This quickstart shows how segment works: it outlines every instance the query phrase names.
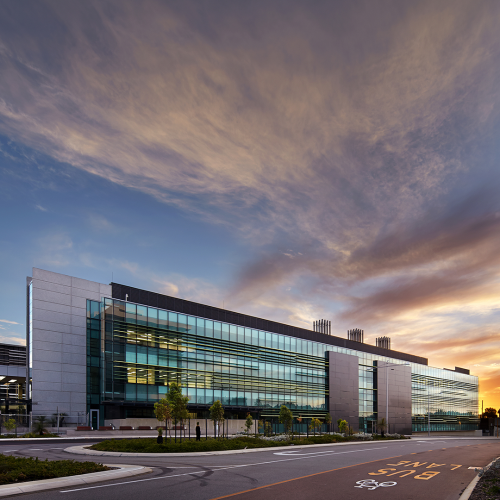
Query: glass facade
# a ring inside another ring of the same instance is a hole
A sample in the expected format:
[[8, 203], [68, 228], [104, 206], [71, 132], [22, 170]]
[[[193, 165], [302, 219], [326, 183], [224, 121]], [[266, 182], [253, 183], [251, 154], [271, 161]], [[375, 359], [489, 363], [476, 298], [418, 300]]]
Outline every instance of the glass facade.
[[427, 431], [430, 414], [430, 420], [431, 430], [440, 431], [467, 430], [473, 430], [478, 428], [478, 377], [446, 370], [415, 364], [412, 368], [412, 427], [414, 432]]
[[[357, 355], [359, 362], [359, 405], [360, 429], [370, 430], [370, 421], [377, 421], [376, 360], [405, 364], [405, 361], [240, 326], [118, 300], [104, 299], [103, 303], [87, 301], [87, 401], [89, 409], [101, 405], [122, 405], [139, 408], [152, 408], [155, 401], [164, 396], [171, 381], [179, 382], [190, 399], [190, 411], [204, 411], [216, 400], [220, 400], [229, 414], [244, 416], [247, 411], [256, 412], [262, 417], [276, 416], [283, 403], [291, 408], [296, 416], [323, 417], [328, 410], [328, 351]], [[413, 427], [418, 431], [422, 423], [422, 401], [426, 400], [428, 387], [433, 391], [431, 403], [431, 425], [442, 425], [441, 417], [454, 429], [477, 428], [477, 377], [412, 363]]]

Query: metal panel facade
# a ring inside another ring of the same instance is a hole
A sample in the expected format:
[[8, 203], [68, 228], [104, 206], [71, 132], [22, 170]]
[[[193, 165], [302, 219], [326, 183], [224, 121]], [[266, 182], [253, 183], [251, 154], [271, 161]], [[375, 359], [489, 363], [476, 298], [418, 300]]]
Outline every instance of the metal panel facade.
[[33, 413], [48, 415], [56, 412], [56, 408], [61, 412], [72, 414], [86, 413], [86, 299], [100, 300], [111, 295], [111, 286], [85, 280], [39, 269], [33, 268], [31, 288], [31, 339], [27, 338], [27, 345], [31, 347], [32, 368], [31, 366]]
[[334, 423], [339, 419], [346, 420], [356, 433], [359, 429], [359, 393], [358, 368], [359, 364], [358, 357], [352, 355], [328, 351], [329, 367], [329, 383], [328, 387], [329, 391], [329, 412]]

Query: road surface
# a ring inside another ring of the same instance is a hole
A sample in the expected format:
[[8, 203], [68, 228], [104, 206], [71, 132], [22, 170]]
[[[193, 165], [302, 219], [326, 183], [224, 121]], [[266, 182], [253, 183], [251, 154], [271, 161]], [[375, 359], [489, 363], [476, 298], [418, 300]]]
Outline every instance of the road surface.
[[91, 460], [107, 463], [145, 465], [153, 468], [153, 472], [125, 480], [117, 480], [79, 487], [22, 495], [23, 499], [44, 500], [58, 498], [70, 500], [88, 499], [129, 500], [165, 498], [205, 500], [227, 498], [234, 500], [292, 500], [336, 498], [340, 499], [457, 500], [476, 473], [473, 467], [482, 467], [500, 455], [500, 440], [493, 438], [444, 438], [418, 439], [360, 443], [338, 446], [295, 448], [291, 445], [289, 450], [265, 450], [260, 452], [196, 457], [97, 457], [66, 454], [63, 449], [71, 445], [63, 443], [0, 443], [0, 452], [17, 456], [35, 456], [52, 460], [62, 459]]

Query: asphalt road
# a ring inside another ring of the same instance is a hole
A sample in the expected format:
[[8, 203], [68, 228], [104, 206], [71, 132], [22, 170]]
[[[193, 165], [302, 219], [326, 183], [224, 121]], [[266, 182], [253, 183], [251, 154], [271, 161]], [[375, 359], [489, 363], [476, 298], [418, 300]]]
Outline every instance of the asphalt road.
[[263, 452], [195, 457], [95, 457], [69, 454], [62, 451], [68, 444], [56, 443], [17, 444], [12, 443], [0, 444], [0, 453], [22, 456], [37, 456], [42, 459], [58, 459], [93, 460], [111, 464], [127, 463], [153, 467], [153, 472], [130, 479], [105, 482], [87, 486], [22, 495], [23, 498], [41, 500], [57, 498], [72, 500], [88, 499], [129, 500], [165, 498], [206, 500], [219, 498], [272, 500], [319, 499], [331, 498], [346, 499], [360, 498], [398, 500], [456, 500], [475, 475], [475, 471], [468, 468], [484, 466], [500, 455], [500, 440], [491, 438], [463, 439], [434, 438], [430, 439], [360, 443], [352, 445], [294, 449], [279, 451], [267, 450]]

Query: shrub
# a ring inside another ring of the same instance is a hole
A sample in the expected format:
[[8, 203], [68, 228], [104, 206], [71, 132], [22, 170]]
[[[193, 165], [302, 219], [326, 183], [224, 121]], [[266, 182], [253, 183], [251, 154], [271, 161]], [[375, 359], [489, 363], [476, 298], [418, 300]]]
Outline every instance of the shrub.
[[109, 470], [107, 466], [93, 462], [76, 462], [72, 460], [48, 461], [49, 460], [42, 461], [32, 457], [29, 458], [0, 455], [0, 484], [6, 484], [18, 482], [47, 479]]

